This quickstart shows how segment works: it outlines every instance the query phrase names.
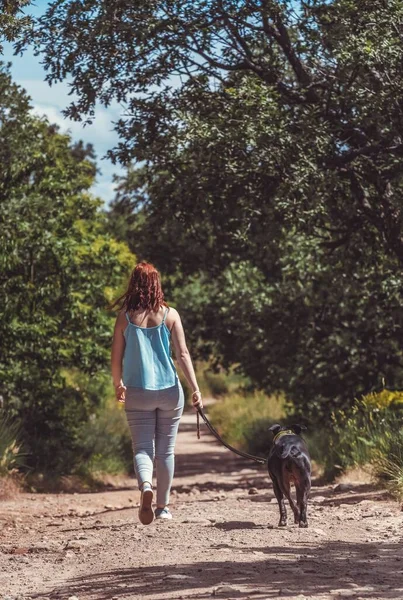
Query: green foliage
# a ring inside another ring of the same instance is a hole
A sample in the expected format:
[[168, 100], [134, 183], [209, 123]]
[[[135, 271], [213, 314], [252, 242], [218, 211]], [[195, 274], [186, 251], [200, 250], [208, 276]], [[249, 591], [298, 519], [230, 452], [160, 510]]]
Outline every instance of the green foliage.
[[3, 50], [2, 42], [6, 41], [11, 42], [15, 40], [17, 36], [21, 35], [23, 31], [27, 29], [32, 23], [31, 19], [28, 15], [24, 14], [23, 9], [27, 6], [31, 4], [31, 0], [8, 0], [1, 2], [0, 23], [0, 54]]
[[[133, 159], [151, 164], [160, 181], [147, 177], [146, 186], [162, 185], [164, 195], [170, 198], [169, 209], [178, 218], [199, 223], [207, 208], [214, 208], [228, 227], [229, 241], [237, 231], [239, 241], [256, 233], [251, 228], [267, 226], [274, 211], [276, 226], [287, 223], [312, 232], [316, 230], [331, 247], [353, 237], [358, 227], [372, 237], [374, 228], [380, 232], [387, 247], [403, 260], [400, 193], [402, 143], [398, 103], [403, 92], [401, 64], [402, 40], [395, 27], [403, 15], [401, 1], [364, 0], [358, 4], [352, 0], [279, 1], [257, 3], [215, 0], [166, 4], [163, 0], [132, 5], [113, 0], [106, 5], [99, 0], [86, 5], [70, 0], [61, 3], [54, 1], [16, 46], [19, 51], [29, 43], [43, 56], [50, 83], [70, 76], [78, 98], [66, 110], [71, 118], [91, 120], [96, 102], [126, 101], [129, 117], [118, 122], [117, 129], [123, 140], [114, 154], [124, 162]], [[201, 237], [214, 229], [207, 222]], [[185, 217], [190, 198], [193, 210]]]
[[390, 493], [400, 501], [403, 501], [403, 433], [401, 429], [396, 436], [391, 442], [386, 455], [379, 453], [374, 459], [373, 463], [374, 473], [380, 483], [386, 486]]
[[377, 386], [382, 378], [391, 383], [399, 383], [401, 377], [400, 304], [401, 284], [391, 263], [375, 249], [360, 253], [360, 263], [346, 252], [341, 255], [328, 255], [318, 242], [310, 243], [301, 236], [289, 234], [276, 242], [282, 268], [278, 274], [265, 275], [251, 262], [240, 261], [230, 265], [213, 279], [203, 275], [197, 278], [206, 303], [202, 307], [193, 293], [197, 288], [192, 281], [172, 291], [176, 302], [181, 309], [193, 348], [197, 353], [201, 347], [200, 338], [208, 341], [206, 351], [212, 353], [225, 366], [237, 363], [250, 379], [271, 393], [285, 392], [297, 416], [313, 423], [329, 423], [333, 410], [348, 410], [355, 396]]
[[403, 392], [395, 392], [385, 389], [378, 393], [373, 393], [355, 401], [352, 407], [348, 413], [341, 411], [334, 413], [332, 429], [321, 436], [326, 439], [325, 445], [318, 440], [319, 444], [314, 457], [320, 462], [324, 463], [325, 475], [329, 478], [349, 467], [358, 466], [370, 466], [376, 476], [380, 479], [389, 480], [394, 467], [402, 466], [401, 459], [403, 451], [403, 432], [402, 428], [403, 406]]
[[12, 83], [7, 71], [3, 67], [0, 71], [0, 370], [1, 391], [8, 412], [19, 419], [30, 468], [66, 473], [75, 468], [77, 457], [77, 438], [81, 425], [85, 423], [99, 399], [87, 396], [79, 386], [70, 385], [65, 375], [66, 369], [78, 369], [91, 376], [108, 364], [113, 321], [104, 308], [135, 260], [124, 243], [118, 242], [106, 233], [105, 221], [100, 202], [87, 192], [94, 179], [94, 165], [91, 160], [93, 149], [71, 144], [70, 137], [61, 134], [47, 122], [31, 115], [28, 98], [22, 90]]
[[402, 294], [403, 235], [402, 231], [403, 125], [400, 108], [403, 103], [402, 38], [395, 26], [403, 20], [403, 6], [400, 0], [341, 0], [238, 2], [233, 0], [173, 3], [160, 2], [124, 3], [119, 1], [82, 3], [71, 0], [53, 3], [17, 47], [30, 43], [43, 55], [50, 83], [69, 76], [78, 98], [66, 109], [70, 117], [90, 119], [96, 102], [127, 101], [127, 116], [116, 125], [121, 140], [113, 155], [119, 161], [142, 163], [141, 170], [130, 169], [122, 182], [109, 223], [137, 254], [152, 260], [171, 277], [169, 291], [184, 310], [194, 346], [205, 360], [213, 354], [224, 367], [237, 363], [257, 386], [270, 394], [285, 392], [301, 417], [328, 424], [333, 410], [349, 410], [352, 399], [378, 386], [382, 378], [395, 387], [403, 384], [402, 331]]
[[233, 393], [242, 393], [247, 391], [250, 387], [250, 381], [240, 372], [239, 365], [235, 365], [227, 370], [218, 367], [214, 360], [209, 362], [197, 362], [197, 375], [203, 395], [216, 398]]
[[[169, 291], [183, 314], [191, 345], [202, 359], [213, 355], [225, 367], [237, 362], [252, 381], [269, 394], [285, 392], [300, 418], [328, 424], [333, 409], [348, 410], [353, 398], [379, 386], [382, 379], [397, 387], [403, 383], [401, 299], [403, 295], [401, 272], [402, 204], [402, 163], [397, 155], [402, 150], [398, 138], [393, 149], [389, 142], [402, 127], [395, 113], [395, 83], [401, 75], [396, 60], [401, 43], [393, 31], [393, 17], [402, 10], [397, 3], [368, 5], [365, 11], [355, 11], [354, 3], [340, 2], [304, 6], [300, 22], [295, 23], [281, 4], [292, 39], [304, 40], [303, 56], [313, 81], [309, 93], [296, 75], [293, 90], [302, 92], [298, 101], [284, 98], [284, 89], [245, 69], [239, 74], [236, 70], [212, 87], [210, 79], [196, 75], [171, 93], [165, 91], [163, 108], [154, 94], [152, 103], [143, 102], [136, 118], [126, 124], [133, 138], [126, 140], [124, 158], [134, 156], [147, 162], [139, 171], [128, 170], [111, 213], [112, 225], [126, 216], [131, 219], [124, 233], [133, 250], [157, 263], [163, 272], [171, 275]], [[265, 55], [263, 72], [277, 75], [275, 81], [287, 82], [292, 75], [280, 58], [278, 53]], [[375, 68], [373, 52], [363, 52], [377, 31], [386, 42], [378, 48]], [[258, 43], [250, 30], [252, 56], [259, 63]], [[236, 25], [243, 3], [227, 17]], [[150, 123], [150, 129], [135, 127], [141, 119]], [[314, 88], [317, 98], [307, 98]]]
[[[131, 472], [133, 468], [133, 458], [131, 438], [123, 406], [118, 405], [114, 397], [114, 392], [109, 373], [100, 373], [94, 378], [88, 378], [86, 382], [86, 389], [88, 393], [97, 397], [99, 405], [86, 422], [82, 423], [77, 435], [77, 453], [80, 459], [76, 461], [74, 473], [83, 476], [95, 477], [100, 473], [117, 474]], [[77, 373], [80, 379], [83, 380], [83, 374]]]
[[[233, 392], [237, 393], [249, 382], [233, 368], [226, 372], [222, 371], [216, 372], [214, 363], [210, 361], [197, 361], [194, 365], [196, 375], [200, 390], [202, 394], [203, 398], [216, 398]], [[180, 381], [184, 391], [185, 399], [185, 404], [191, 405], [191, 391], [179, 367], [178, 368], [178, 373]]]
[[216, 373], [206, 370], [204, 373], [204, 377], [207, 385], [210, 392], [211, 396], [216, 398], [223, 395], [227, 394], [229, 391], [227, 378], [224, 373]]
[[209, 415], [214, 426], [228, 443], [238, 448], [263, 456], [268, 454], [271, 440], [270, 434], [267, 430], [270, 425], [284, 418], [284, 400], [280, 397], [269, 397], [260, 391], [252, 393], [234, 393], [226, 396], [211, 407]]
[[339, 457], [339, 462], [343, 467], [348, 466], [364, 465], [372, 462], [379, 453], [387, 455], [394, 441], [399, 434], [401, 427], [401, 421], [403, 414], [403, 393], [385, 390], [379, 394], [371, 394], [356, 401], [348, 414], [341, 412], [334, 414], [334, 431], [336, 435]]
[[9, 474], [14, 470], [24, 465], [25, 458], [25, 454], [23, 449], [21, 428], [17, 422], [9, 417], [4, 411], [0, 409], [0, 477], [3, 477]]

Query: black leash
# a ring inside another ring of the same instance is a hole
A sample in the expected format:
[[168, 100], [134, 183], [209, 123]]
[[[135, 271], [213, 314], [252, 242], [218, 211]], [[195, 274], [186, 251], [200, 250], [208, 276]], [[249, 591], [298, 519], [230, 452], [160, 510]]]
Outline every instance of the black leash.
[[266, 464], [266, 459], [261, 457], [257, 457], [241, 451], [234, 448], [223, 440], [219, 434], [211, 424], [205, 414], [202, 408], [198, 407], [197, 410], [197, 435], [198, 439], [200, 438], [199, 415], [201, 416], [204, 422], [211, 433], [215, 436], [217, 440], [221, 443], [228, 449], [234, 453], [240, 456], [254, 461], [260, 464]]

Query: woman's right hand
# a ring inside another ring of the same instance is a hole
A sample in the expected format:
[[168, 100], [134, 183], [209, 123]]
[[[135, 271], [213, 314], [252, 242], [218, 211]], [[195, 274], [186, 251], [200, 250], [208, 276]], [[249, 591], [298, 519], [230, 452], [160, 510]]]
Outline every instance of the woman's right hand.
[[197, 409], [198, 408], [203, 408], [202, 397], [201, 392], [199, 391], [195, 391], [192, 395], [192, 404], [195, 409], [196, 411]]
[[116, 400], [121, 403], [124, 403], [125, 401], [126, 386], [122, 383], [121, 383], [116, 386], [115, 387], [115, 392]]

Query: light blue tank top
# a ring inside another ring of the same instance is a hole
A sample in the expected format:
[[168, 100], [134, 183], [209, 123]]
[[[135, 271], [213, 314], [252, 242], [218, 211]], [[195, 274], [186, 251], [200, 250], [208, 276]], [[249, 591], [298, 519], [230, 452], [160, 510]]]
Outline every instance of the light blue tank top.
[[161, 324], [153, 327], [141, 327], [132, 323], [126, 312], [126, 317], [128, 324], [124, 332], [126, 343], [123, 359], [123, 381], [125, 386], [153, 390], [160, 390], [175, 386], [179, 379], [170, 352], [170, 332], [165, 321], [169, 309], [167, 307]]

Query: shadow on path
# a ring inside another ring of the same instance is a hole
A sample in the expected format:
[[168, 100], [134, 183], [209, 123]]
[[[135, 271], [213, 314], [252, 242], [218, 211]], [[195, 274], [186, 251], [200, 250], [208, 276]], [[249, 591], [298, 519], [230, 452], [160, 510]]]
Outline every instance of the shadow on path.
[[[273, 547], [253, 548], [235, 547], [227, 561], [202, 562], [192, 565], [181, 566], [165, 564], [160, 566], [138, 567], [109, 570], [70, 579], [50, 594], [51, 599], [66, 600], [74, 594], [82, 600], [89, 598], [93, 600], [106, 600], [154, 596], [158, 594], [168, 595], [179, 591], [184, 598], [187, 592], [194, 598], [206, 597], [206, 589], [225, 583], [234, 586], [247, 586], [247, 590], [231, 593], [231, 597], [245, 597], [249, 594], [254, 594], [258, 597], [270, 598], [280, 595], [285, 598], [299, 594], [316, 595], [332, 593], [332, 590], [357, 590], [356, 595], [365, 600], [386, 599], [401, 599], [403, 595], [403, 547], [397, 544], [384, 544], [381, 549], [377, 544], [362, 544], [339, 542], [327, 542], [320, 545], [302, 544], [286, 547]], [[261, 560], [256, 560], [255, 552], [265, 555]], [[237, 552], [244, 555], [242, 560], [237, 561]], [[32, 599], [39, 599], [44, 594], [36, 594]], [[251, 560], [245, 562], [245, 553]]]

